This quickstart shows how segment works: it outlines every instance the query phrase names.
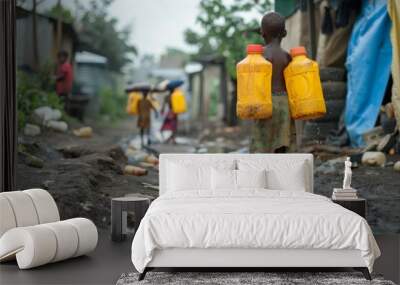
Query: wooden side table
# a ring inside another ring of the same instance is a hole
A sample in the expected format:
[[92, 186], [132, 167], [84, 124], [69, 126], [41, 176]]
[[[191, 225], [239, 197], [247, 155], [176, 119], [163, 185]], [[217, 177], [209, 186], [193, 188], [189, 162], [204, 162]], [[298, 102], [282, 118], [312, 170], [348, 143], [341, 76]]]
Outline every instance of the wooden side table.
[[357, 199], [339, 199], [341, 200], [332, 199], [333, 202], [338, 204], [347, 209], [352, 211], [356, 213], [366, 219], [367, 207], [366, 199], [360, 198]]
[[111, 237], [113, 241], [121, 241], [126, 238], [127, 226], [127, 212], [133, 212], [135, 219], [135, 230], [137, 230], [141, 220], [144, 216], [150, 204], [150, 199], [145, 197], [128, 196], [126, 197], [112, 198], [111, 203]]

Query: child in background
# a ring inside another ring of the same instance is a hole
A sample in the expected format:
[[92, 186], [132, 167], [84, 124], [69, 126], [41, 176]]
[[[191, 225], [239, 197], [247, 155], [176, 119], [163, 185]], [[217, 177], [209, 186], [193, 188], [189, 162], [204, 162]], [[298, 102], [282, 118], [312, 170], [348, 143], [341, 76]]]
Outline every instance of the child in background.
[[63, 102], [65, 110], [69, 110], [69, 103], [68, 98], [72, 90], [74, 76], [73, 71], [72, 65], [68, 61], [69, 54], [65, 51], [60, 51], [57, 55], [57, 63], [58, 61], [56, 76], [56, 92]]
[[282, 38], [286, 37], [285, 20], [281, 15], [275, 12], [270, 12], [263, 16], [261, 23], [261, 33], [266, 45], [264, 48], [264, 56], [268, 61], [272, 63], [272, 98], [273, 108], [272, 117], [268, 119], [255, 120], [252, 130], [252, 135], [250, 147], [250, 152], [255, 153], [282, 153], [295, 151], [295, 127], [294, 122], [291, 118], [288, 101], [285, 82], [283, 72], [291, 60], [290, 55], [280, 47]]
[[176, 144], [176, 139], [175, 141], [177, 130], [178, 120], [178, 116], [177, 114], [173, 112], [172, 103], [172, 94], [175, 90], [176, 89], [172, 89], [166, 97], [163, 104], [161, 111], [162, 115], [164, 112], [167, 106], [168, 106], [168, 111], [161, 128], [161, 133], [162, 135], [164, 131], [172, 131], [170, 137], [164, 142], [169, 143]]
[[151, 143], [150, 135], [151, 119], [151, 110], [153, 110], [157, 113], [155, 114], [158, 115], [158, 113], [156, 109], [148, 98], [148, 92], [150, 91], [142, 91], [143, 95], [142, 99], [139, 100], [138, 105], [138, 120], [137, 125], [140, 129], [141, 143], [142, 146], [144, 146], [144, 135], [146, 131], [147, 139], [147, 144], [150, 145]]

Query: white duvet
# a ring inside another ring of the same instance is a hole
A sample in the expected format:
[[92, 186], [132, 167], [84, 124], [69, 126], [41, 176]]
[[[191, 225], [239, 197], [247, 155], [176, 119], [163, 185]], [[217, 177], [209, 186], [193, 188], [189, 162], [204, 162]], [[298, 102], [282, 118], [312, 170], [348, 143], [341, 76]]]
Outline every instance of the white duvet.
[[216, 198], [215, 193], [208, 195], [204, 192], [200, 195], [195, 191], [185, 191], [177, 194], [173, 192], [165, 194], [155, 200], [142, 220], [133, 240], [132, 249], [132, 261], [136, 269], [141, 273], [152, 258], [155, 249], [176, 248], [247, 248], [334, 249], [359, 249], [367, 267], [372, 271], [374, 260], [381, 254], [366, 220], [354, 213], [341, 207], [322, 196], [304, 192], [280, 191], [250, 189], [240, 191], [221, 193]]

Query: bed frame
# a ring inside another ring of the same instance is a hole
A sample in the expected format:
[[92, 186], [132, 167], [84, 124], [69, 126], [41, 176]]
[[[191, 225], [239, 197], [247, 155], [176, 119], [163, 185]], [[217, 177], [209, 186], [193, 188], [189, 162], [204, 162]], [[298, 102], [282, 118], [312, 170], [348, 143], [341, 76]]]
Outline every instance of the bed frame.
[[156, 250], [152, 260], [145, 269], [139, 276], [139, 280], [143, 280], [147, 272], [157, 268], [164, 269], [178, 268], [191, 269], [207, 269], [207, 271], [213, 271], [213, 269], [228, 268], [237, 271], [252, 271], [255, 269], [269, 269], [273, 268], [280, 269], [284, 268], [286, 272], [299, 267], [303, 270], [307, 268], [313, 269], [318, 268], [334, 269], [340, 267], [352, 268], [363, 273], [364, 277], [368, 280], [372, 279], [359, 250], [331, 250], [309, 249], [239, 249], [235, 248], [227, 249], [196, 249], [170, 248], [172, 249]]
[[[341, 268], [352, 268], [363, 273], [364, 277], [368, 280], [372, 279], [359, 250], [340, 250], [318, 249], [255, 249], [221, 248], [217, 249], [213, 248], [205, 249], [183, 248], [171, 248], [169, 249], [156, 250], [152, 260], [145, 269], [139, 276], [139, 280], [143, 280], [147, 272], [156, 269], [182, 269], [187, 270], [200, 268], [213, 271], [215, 269], [227, 268], [231, 271], [249, 271], [271, 269], [285, 268], [286, 272], [291, 269], [307, 269], [324, 268], [328, 269]], [[160, 157], [160, 195], [166, 192], [165, 186], [167, 178], [166, 163], [167, 160], [194, 160], [202, 159], [205, 161], [211, 161], [214, 159], [266, 159], [277, 159], [278, 156], [284, 156], [298, 160], [304, 160], [308, 169], [308, 182], [307, 192], [313, 192], [313, 154], [195, 154], [162, 154]]]

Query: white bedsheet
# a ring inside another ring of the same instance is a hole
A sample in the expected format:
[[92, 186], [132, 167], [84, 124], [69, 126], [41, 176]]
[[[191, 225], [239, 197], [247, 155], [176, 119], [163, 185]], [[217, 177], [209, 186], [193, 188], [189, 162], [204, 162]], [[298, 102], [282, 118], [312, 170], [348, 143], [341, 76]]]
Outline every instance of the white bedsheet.
[[132, 246], [132, 261], [136, 269], [141, 273], [152, 258], [155, 249], [176, 248], [254, 248], [325, 249], [359, 249], [367, 267], [372, 272], [374, 260], [380, 256], [380, 252], [369, 226], [365, 220], [357, 214], [345, 209], [322, 196], [304, 192], [251, 189], [238, 191], [222, 193], [207, 196], [204, 192], [200, 197], [197, 191], [185, 191], [184, 194], [168, 193], [161, 196], [154, 201], [143, 219], [135, 235]]

